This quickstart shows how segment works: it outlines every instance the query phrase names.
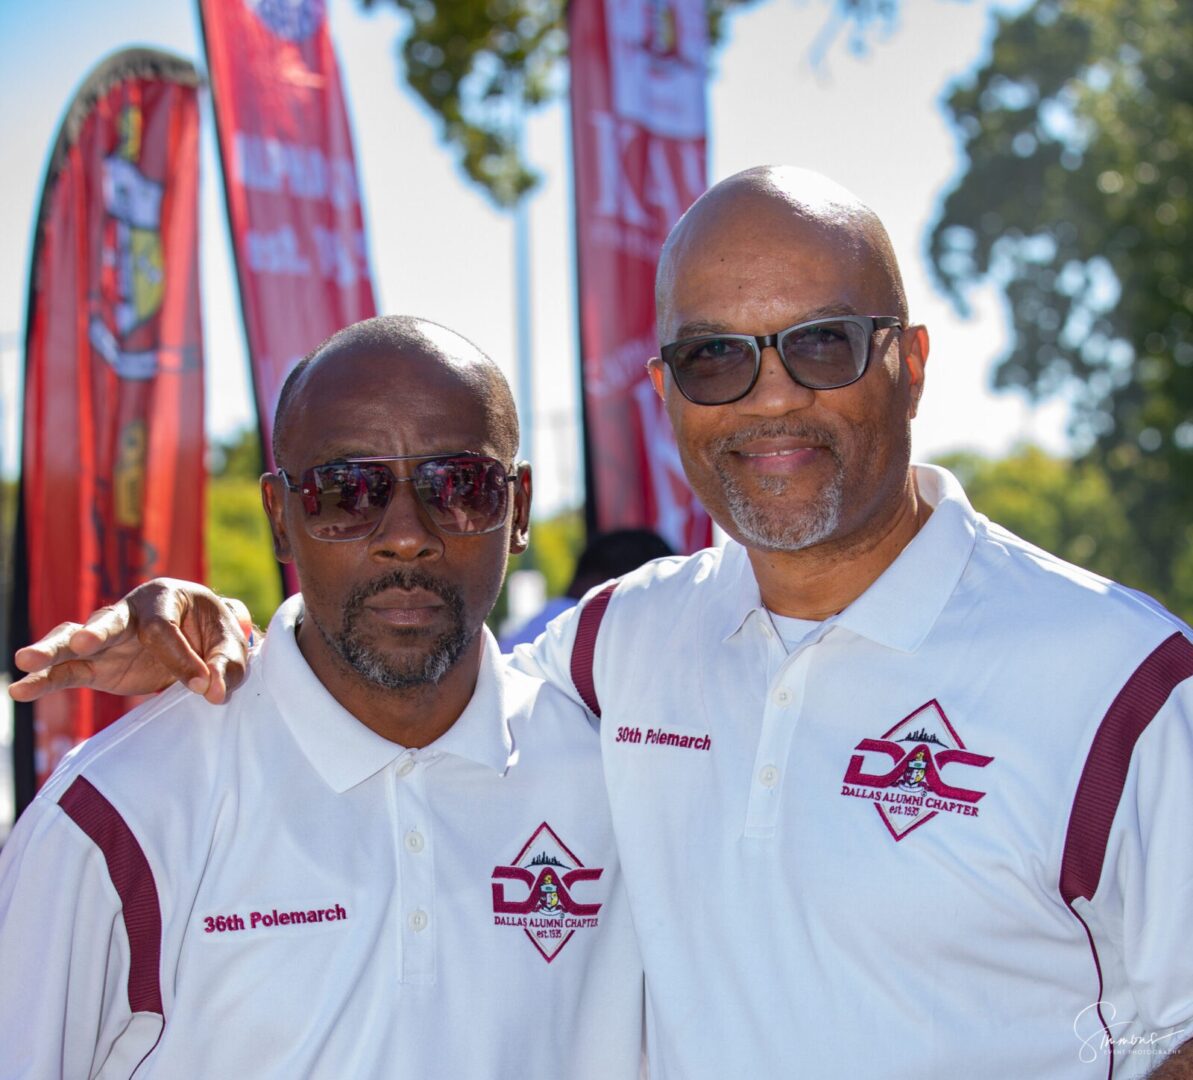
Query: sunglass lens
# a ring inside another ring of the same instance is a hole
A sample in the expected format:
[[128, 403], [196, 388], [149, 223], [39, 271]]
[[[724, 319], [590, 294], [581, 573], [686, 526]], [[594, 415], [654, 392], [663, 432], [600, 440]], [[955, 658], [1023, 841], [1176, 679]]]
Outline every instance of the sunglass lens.
[[416, 468], [415, 485], [418, 496], [437, 526], [447, 532], [461, 534], [487, 532], [496, 528], [505, 520], [508, 498], [507, 474], [502, 464], [493, 458], [469, 456], [425, 461]]
[[317, 466], [304, 474], [301, 490], [309, 533], [315, 538], [326, 540], [350, 540], [367, 534], [372, 530], [388, 504], [393, 484], [393, 475], [385, 464], [339, 463]]
[[699, 404], [717, 404], [735, 400], [747, 391], [754, 377], [756, 354], [752, 340], [729, 337], [709, 336], [678, 343], [666, 350], [666, 356], [682, 393], [690, 400]]
[[869, 338], [862, 326], [850, 320], [823, 320], [790, 331], [782, 338], [781, 345], [783, 361], [788, 370], [802, 385], [814, 389], [828, 389], [847, 385], [859, 378], [865, 366]]

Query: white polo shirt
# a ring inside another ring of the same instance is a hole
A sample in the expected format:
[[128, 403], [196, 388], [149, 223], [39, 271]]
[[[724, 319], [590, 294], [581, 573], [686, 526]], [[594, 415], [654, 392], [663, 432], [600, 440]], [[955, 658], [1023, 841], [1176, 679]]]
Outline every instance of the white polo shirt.
[[505, 669], [487, 632], [475, 695], [454, 726], [429, 748], [408, 751], [377, 736], [338, 705], [304, 662], [293, 635], [302, 600], [294, 597], [280, 609], [245, 683], [222, 709], [185, 692], [169, 691], [94, 738], [65, 762], [18, 822], [0, 858], [0, 1076], [8, 1077], [108, 1077], [399, 1078], [637, 1078], [642, 1030], [642, 977], [603, 791], [598, 738], [583, 711], [539, 680]]
[[[1193, 1032], [1193, 651], [1180, 623], [1144, 598], [1039, 551], [973, 512], [956, 480], [942, 470], [920, 467], [918, 489], [936, 510], [913, 542], [859, 599], [786, 650], [776, 634], [741, 545], [656, 562], [624, 578], [612, 596], [596, 640], [593, 677], [602, 712], [602, 742], [615, 831], [647, 974], [648, 1028], [653, 1080], [722, 1080], [726, 1077], [1086, 1080], [1140, 1076]], [[578, 612], [566, 614], [517, 660], [567, 687]]]

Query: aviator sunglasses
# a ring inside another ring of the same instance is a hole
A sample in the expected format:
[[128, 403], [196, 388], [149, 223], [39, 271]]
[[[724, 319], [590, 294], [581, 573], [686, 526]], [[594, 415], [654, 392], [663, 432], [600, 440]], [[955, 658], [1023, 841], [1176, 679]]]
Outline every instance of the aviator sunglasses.
[[[445, 534], [475, 535], [493, 532], [505, 523], [509, 502], [509, 485], [517, 466], [505, 467], [498, 459], [470, 452], [430, 456], [347, 458], [307, 468], [296, 482], [282, 469], [277, 473], [289, 491], [300, 494], [307, 533], [316, 540], [347, 541], [364, 538], [375, 531], [399, 483], [411, 482], [418, 501], [435, 528]], [[415, 462], [408, 476], [396, 476], [389, 464], [397, 462]]]
[[670, 368], [677, 387], [686, 399], [698, 405], [723, 405], [742, 399], [753, 389], [760, 371], [762, 349], [775, 347], [787, 372], [797, 384], [818, 391], [848, 386], [862, 377], [869, 363], [872, 337], [877, 329], [892, 328], [903, 329], [899, 318], [886, 316], [841, 315], [799, 323], [771, 335], [709, 334], [681, 339], [662, 346], [659, 360]]

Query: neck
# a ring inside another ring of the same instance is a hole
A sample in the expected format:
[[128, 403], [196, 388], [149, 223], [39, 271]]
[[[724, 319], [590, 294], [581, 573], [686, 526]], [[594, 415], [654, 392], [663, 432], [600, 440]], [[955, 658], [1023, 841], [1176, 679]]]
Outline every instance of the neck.
[[884, 517], [880, 526], [798, 551], [773, 551], [749, 548], [748, 553], [764, 605], [777, 615], [809, 620], [823, 620], [841, 611], [860, 596], [886, 569], [914, 537], [933, 510], [919, 495], [911, 476], [893, 511]]
[[309, 619], [304, 619], [296, 632], [299, 648], [310, 667], [335, 700], [359, 721], [384, 738], [407, 748], [422, 748], [435, 741], [452, 726], [471, 700], [479, 673], [483, 635], [480, 631], [457, 661], [437, 683], [420, 685], [400, 690], [389, 689], [365, 679], [331, 648]]

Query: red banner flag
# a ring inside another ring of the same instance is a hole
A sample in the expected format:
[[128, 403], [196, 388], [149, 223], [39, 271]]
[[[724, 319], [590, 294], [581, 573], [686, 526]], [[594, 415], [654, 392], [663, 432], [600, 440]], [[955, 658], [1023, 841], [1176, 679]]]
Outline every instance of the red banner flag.
[[645, 360], [658, 353], [654, 313], [654, 277], [660, 248], [674, 222], [705, 188], [705, 77], [707, 17], [703, 0], [572, 0], [569, 9], [572, 117], [589, 520], [597, 532], [626, 527], [652, 527], [678, 551], [690, 552], [711, 543], [711, 521], [687, 486], [667, 418], [646, 377]]
[[[162, 53], [131, 49], [110, 57], [89, 75], [67, 113], [50, 159], [34, 242], [26, 336], [22, 491], [16, 623], [18, 642], [42, 636], [59, 623], [116, 600], [140, 581], [159, 575], [203, 579], [204, 454], [202, 345], [198, 277], [198, 78], [190, 63]], [[40, 700], [19, 742], [34, 745], [37, 783], [44, 779], [67, 749], [121, 715], [130, 701], [81, 691]]]
[[295, 362], [339, 328], [375, 314], [356, 169], [344, 98], [327, 23], [324, 0], [199, 0], [232, 236], [264, 452], [272, 468], [271, 438], [273, 413], [283, 380]]

